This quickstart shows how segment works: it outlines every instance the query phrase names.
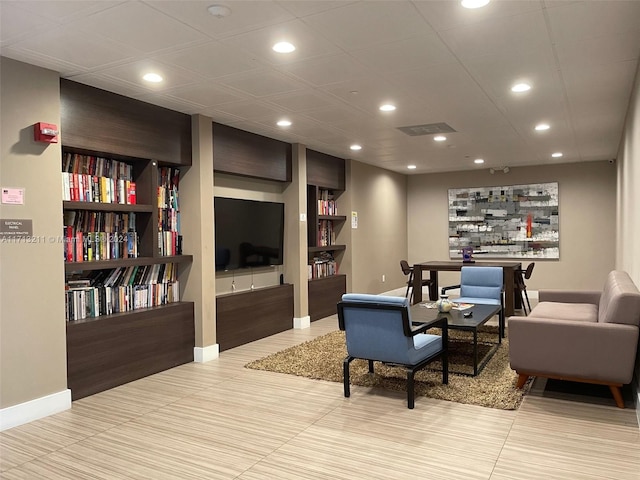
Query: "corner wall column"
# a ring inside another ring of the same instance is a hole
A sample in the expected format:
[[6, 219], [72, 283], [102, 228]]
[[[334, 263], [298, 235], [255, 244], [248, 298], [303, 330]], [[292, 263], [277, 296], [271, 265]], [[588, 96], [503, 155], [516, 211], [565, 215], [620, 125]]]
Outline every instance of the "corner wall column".
[[201, 115], [192, 115], [192, 145], [193, 157], [192, 166], [185, 170], [180, 181], [181, 222], [184, 252], [193, 255], [193, 262], [180, 277], [183, 300], [195, 302], [195, 337], [194, 362], [205, 362], [219, 357], [219, 347], [216, 343], [216, 319], [215, 274], [213, 190], [214, 186], [212, 119]]
[[301, 144], [292, 144], [292, 181], [285, 189], [283, 193], [286, 209], [284, 247], [286, 254], [286, 262], [284, 270], [285, 282], [293, 284], [294, 288], [294, 328], [310, 328], [310, 319], [308, 309], [307, 238], [308, 234], [307, 227], [307, 197], [306, 180], [307, 176], [306, 159], [306, 147]]

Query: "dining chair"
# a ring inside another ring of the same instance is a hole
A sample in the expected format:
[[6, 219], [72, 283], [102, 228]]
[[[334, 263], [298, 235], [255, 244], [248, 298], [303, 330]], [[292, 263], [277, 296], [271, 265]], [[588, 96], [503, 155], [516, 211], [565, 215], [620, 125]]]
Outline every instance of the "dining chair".
[[[337, 306], [339, 329], [345, 332], [347, 355], [343, 362], [344, 397], [350, 397], [350, 363], [357, 358], [367, 360], [369, 373], [374, 374], [374, 361], [405, 368], [406, 374], [407, 403], [410, 410], [414, 408], [414, 374], [436, 359], [440, 359], [442, 364], [442, 384], [448, 384], [448, 322], [446, 318], [440, 318], [428, 323], [422, 323], [415, 329], [410, 318], [409, 301], [406, 297], [401, 297], [365, 294], [344, 294]], [[436, 327], [440, 329], [442, 335], [426, 334], [426, 330]]]
[[521, 297], [521, 301], [522, 305], [525, 315], [527, 314], [527, 309], [525, 306], [525, 300], [528, 307], [529, 312], [531, 312], [530, 302], [528, 297], [527, 288], [525, 281], [526, 280], [530, 279], [533, 270], [536, 262], [531, 262], [525, 270], [519, 270], [516, 275], [516, 286], [518, 289]]
[[[405, 275], [408, 275], [407, 288], [405, 293], [405, 297], [409, 298], [410, 302], [413, 295], [413, 284], [414, 274], [413, 269], [406, 260], [401, 260], [400, 264], [402, 271]], [[432, 280], [423, 278], [422, 280], [421, 287], [428, 286], [432, 284]], [[435, 300], [431, 296], [431, 291], [429, 288], [429, 296], [430, 300]], [[411, 289], [411, 295], [409, 293]]]
[[459, 285], [446, 286], [441, 289], [441, 293], [445, 294], [447, 290], [460, 288], [460, 296], [450, 301], [457, 303], [483, 304], [490, 305], [500, 305], [499, 320], [499, 332], [503, 339], [505, 336], [505, 322], [503, 292], [503, 267], [498, 267], [465, 266], [461, 268], [461, 281]]

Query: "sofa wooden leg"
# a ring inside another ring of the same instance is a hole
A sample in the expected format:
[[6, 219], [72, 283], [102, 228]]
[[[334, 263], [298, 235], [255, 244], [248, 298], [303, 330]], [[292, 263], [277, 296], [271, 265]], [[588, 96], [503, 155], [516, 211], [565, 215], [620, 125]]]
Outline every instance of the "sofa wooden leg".
[[529, 377], [529, 375], [525, 374], [519, 374], [518, 380], [516, 386], [516, 388], [520, 389], [523, 388]]
[[616, 385], [609, 385], [610, 390], [613, 396], [616, 403], [617, 407], [621, 408], [625, 408], [624, 401], [621, 393], [620, 386]]

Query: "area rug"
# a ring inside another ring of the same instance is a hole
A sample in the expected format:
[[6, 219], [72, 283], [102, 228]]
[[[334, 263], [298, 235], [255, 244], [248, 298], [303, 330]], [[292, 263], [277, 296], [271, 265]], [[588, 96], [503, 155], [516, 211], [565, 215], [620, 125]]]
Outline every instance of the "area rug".
[[[415, 396], [423, 396], [462, 403], [507, 410], [515, 410], [519, 407], [531, 384], [531, 380], [521, 389], [516, 389], [517, 374], [510, 368], [508, 358], [508, 341], [505, 339], [481, 373], [475, 377], [458, 374], [453, 372], [472, 371], [471, 362], [472, 346], [468, 332], [450, 331], [450, 372], [448, 385], [442, 385], [442, 375], [439, 362], [432, 363], [429, 368], [415, 373]], [[335, 331], [301, 344], [291, 347], [245, 365], [248, 368], [290, 374], [315, 379], [343, 383], [343, 361], [347, 353], [344, 332]], [[406, 374], [404, 368], [392, 367], [375, 362], [375, 375], [368, 374], [368, 365], [366, 361], [358, 359], [351, 362], [351, 384], [397, 391], [406, 391]], [[479, 336], [480, 359], [491, 349], [489, 342], [497, 342], [497, 334], [494, 327], [487, 327]]]

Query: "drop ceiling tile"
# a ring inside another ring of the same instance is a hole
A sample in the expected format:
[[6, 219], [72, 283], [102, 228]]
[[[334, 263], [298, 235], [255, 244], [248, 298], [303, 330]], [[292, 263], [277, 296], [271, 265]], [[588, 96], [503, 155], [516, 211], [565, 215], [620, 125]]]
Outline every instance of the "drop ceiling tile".
[[218, 39], [237, 34], [255, 30], [271, 25], [292, 20], [296, 17], [274, 2], [257, 0], [225, 1], [218, 3], [231, 8], [231, 14], [223, 18], [216, 18], [208, 13], [207, 8], [219, 2], [204, 0], [192, 0], [188, 1], [178, 0], [176, 1], [152, 1], [146, 2], [154, 8], [167, 14], [186, 24], [190, 25], [212, 38]]
[[135, 97], [147, 93], [147, 90], [140, 86], [133, 85], [127, 82], [119, 81], [109, 77], [105, 77], [99, 74], [89, 73], [83, 73], [85, 74], [72, 75], [65, 77], [70, 80], [98, 88], [129, 97]]
[[356, 3], [340, 8], [305, 17], [305, 23], [325, 37], [330, 39], [345, 51], [349, 52], [378, 44], [396, 41], [417, 35], [429, 30], [429, 26], [418, 13], [411, 2], [376, 2], [375, 8], [371, 8], [371, 3], [365, 1]]
[[328, 0], [307, 0], [303, 1], [297, 0], [278, 0], [276, 3], [299, 18], [337, 8], [343, 7], [357, 2], [353, 0], [336, 1]]
[[507, 1], [491, 2], [485, 7], [477, 9], [467, 9], [461, 6], [458, 1], [417, 1], [413, 2], [418, 11], [422, 14], [436, 31], [441, 31], [502, 18], [507, 18], [536, 11], [541, 11], [543, 7], [542, 1], [534, 0], [519, 0], [517, 1]]
[[[203, 79], [190, 72], [184, 70], [178, 67], [174, 67], [152, 60], [141, 60], [107, 68], [96, 72], [106, 77], [110, 77], [118, 81], [123, 81], [143, 88], [147, 91], [160, 91], [200, 82]], [[146, 82], [142, 79], [143, 75], [150, 72], [158, 73], [164, 78], [163, 82], [157, 84]]]
[[327, 105], [330, 100], [326, 95], [309, 88], [304, 90], [293, 92], [288, 92], [283, 94], [271, 96], [265, 99], [267, 101], [292, 112], [302, 112], [313, 109], [320, 108]]
[[[315, 32], [300, 20], [294, 20], [226, 38], [223, 43], [249, 52], [259, 60], [272, 65], [279, 65], [288, 64], [319, 56], [333, 55], [341, 51], [333, 43]], [[295, 45], [296, 51], [286, 54], [273, 52], [272, 45], [282, 41], [287, 41]]]
[[60, 73], [62, 77], [84, 73], [87, 72], [76, 65], [66, 63], [58, 59], [19, 49], [10, 46], [8, 47], [3, 47], [1, 52], [2, 56], [26, 63], [55, 71]]
[[635, 61], [638, 57], [638, 52], [640, 44], [640, 22], [637, 29], [603, 37], [591, 37], [573, 41], [568, 41], [556, 44], [556, 49], [560, 63], [564, 69], [571, 68], [591, 67], [597, 69], [601, 66], [619, 62]]
[[640, 11], [640, 1], [619, 1], [615, 2], [603, 1], [590, 1], [588, 2], [577, 2], [561, 4], [556, 8], [548, 9], [547, 14], [553, 39], [558, 43], [575, 42], [582, 39], [595, 38], [637, 31], [639, 27]]
[[87, 35], [83, 32], [67, 28], [66, 26], [59, 26], [16, 43], [12, 47], [47, 56], [65, 63], [73, 65], [81, 69], [93, 69], [118, 62], [130, 60], [134, 57], [135, 52], [119, 44], [114, 43], [107, 39]]
[[126, 2], [105, 11], [100, 12], [70, 23], [68, 28], [76, 29], [91, 35], [107, 38], [148, 54], [172, 48], [184, 46], [208, 39], [202, 33], [140, 2]]
[[284, 113], [273, 106], [256, 100], [245, 100], [221, 105], [210, 111], [233, 115], [240, 118], [253, 121], [268, 118], [276, 118]]
[[142, 101], [156, 105], [179, 112], [191, 115], [199, 112], [201, 106], [169, 96], [155, 93], [146, 93], [142, 95], [134, 97]]
[[263, 64], [257, 61], [245, 52], [228, 45], [223, 44], [217, 41], [212, 40], [205, 43], [185, 48], [178, 51], [157, 55], [155, 59], [164, 63], [178, 66], [187, 70], [193, 71], [204, 77], [213, 79], [232, 74], [249, 71], [263, 67]]
[[284, 71], [296, 76], [314, 86], [321, 86], [333, 84], [371, 76], [371, 72], [363, 66], [353, 61], [353, 59], [345, 54], [340, 54], [329, 57], [318, 58], [299, 62], [291, 65], [286, 65], [279, 68]]
[[440, 33], [444, 41], [457, 57], [463, 60], [483, 55], [494, 54], [500, 52], [510, 52], [514, 54], [529, 51], [540, 44], [549, 43], [546, 24], [542, 12], [533, 12], [515, 16], [496, 18], [489, 21], [453, 28]]
[[64, 22], [74, 18], [89, 15], [104, 10], [108, 9], [122, 3], [121, 1], [110, 1], [106, 0], [94, 1], [86, 0], [78, 1], [71, 0], [65, 1], [53, 0], [43, 1], [29, 1], [7, 2], [3, 1], [2, 3], [14, 3], [18, 5], [20, 9], [24, 10], [33, 14], [41, 16], [57, 22]]
[[438, 64], [458, 61], [435, 33], [423, 34], [402, 40], [383, 44], [350, 52], [350, 55], [374, 71], [384, 73], [391, 71], [397, 72], [427, 67]]
[[324, 124], [333, 125], [339, 128], [347, 128], [352, 125], [356, 125], [360, 123], [368, 123], [368, 115], [362, 112], [349, 107], [335, 103], [318, 109], [306, 111], [303, 115]]
[[298, 80], [277, 71], [270, 69], [262, 69], [258, 72], [254, 72], [242, 73], [231, 75], [218, 79], [219, 83], [232, 88], [245, 94], [252, 95], [259, 98], [266, 96], [298, 91], [304, 89], [305, 85]]
[[221, 104], [246, 100], [243, 96], [239, 95], [227, 88], [206, 81], [200, 83], [179, 87], [166, 91], [165, 93], [176, 99], [198, 105], [202, 107], [213, 107]]
[[30, 13], [18, 7], [22, 2], [14, 2], [0, 1], [0, 45], [5, 46], [23, 38], [28, 38], [32, 35], [50, 28], [55, 28], [58, 24], [39, 15]]

